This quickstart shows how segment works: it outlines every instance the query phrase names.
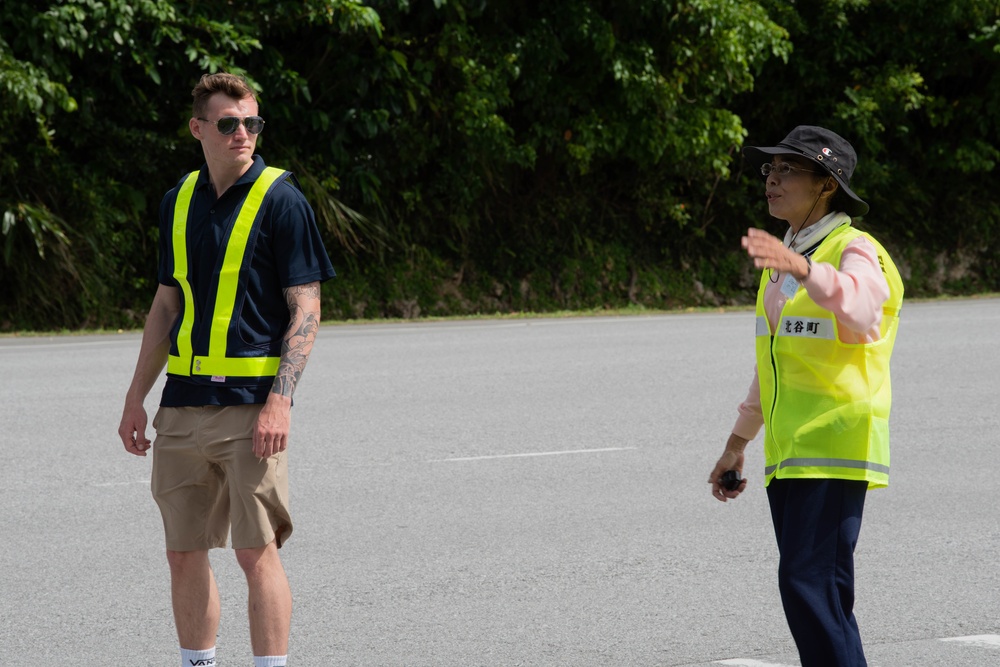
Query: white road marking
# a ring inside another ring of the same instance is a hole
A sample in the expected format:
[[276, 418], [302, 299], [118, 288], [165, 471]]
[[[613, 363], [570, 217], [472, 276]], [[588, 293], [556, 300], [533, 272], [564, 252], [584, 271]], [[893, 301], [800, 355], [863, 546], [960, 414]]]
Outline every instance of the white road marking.
[[608, 448], [554, 451], [546, 452], [536, 452], [512, 454], [478, 456], [472, 457], [460, 457], [431, 460], [427, 463], [446, 462], [460, 462], [497, 459], [533, 457], [595, 453], [634, 450], [638, 447], [613, 447]]
[[1000, 649], [1000, 635], [976, 635], [969, 636], [946, 638], [939, 639], [940, 641], [953, 642], [960, 642], [970, 644], [976, 646], [988, 648], [995, 648]]
[[[119, 340], [102, 338], [98, 340], [86, 339], [85, 335], [81, 335], [80, 340], [63, 342], [49, 342], [53, 339], [46, 337], [26, 337], [6, 340], [0, 339], [0, 353], [8, 351], [21, 353], [26, 352], [47, 352], [54, 349], [72, 349], [86, 347], [118, 345], [122, 344], [125, 334], [121, 334], [123, 339]], [[139, 336], [134, 336], [134, 341], [139, 343]], [[66, 335], [67, 339], [73, 335]]]
[[730, 665], [738, 667], [795, 667], [779, 663], [772, 663], [749, 659], [728, 659], [726, 660], [718, 661], [714, 664]]

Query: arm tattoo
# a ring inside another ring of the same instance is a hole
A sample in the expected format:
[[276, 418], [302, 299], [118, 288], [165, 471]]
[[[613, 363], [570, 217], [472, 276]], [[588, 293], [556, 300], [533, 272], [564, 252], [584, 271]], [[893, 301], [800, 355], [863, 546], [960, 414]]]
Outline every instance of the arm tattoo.
[[306, 365], [319, 327], [320, 317], [319, 303], [320, 289], [319, 282], [286, 288], [284, 292], [290, 315], [290, 322], [282, 346], [281, 361], [271, 391], [276, 394], [291, 397]]

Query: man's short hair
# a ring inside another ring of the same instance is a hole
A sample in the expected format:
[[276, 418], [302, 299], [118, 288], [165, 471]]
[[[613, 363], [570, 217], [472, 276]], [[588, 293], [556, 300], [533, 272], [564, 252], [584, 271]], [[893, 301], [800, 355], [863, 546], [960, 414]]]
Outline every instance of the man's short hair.
[[256, 102], [256, 95], [244, 78], [240, 76], [228, 73], [221, 72], [212, 74], [204, 74], [192, 91], [193, 102], [192, 107], [192, 116], [197, 118], [203, 116], [208, 103], [209, 98], [216, 94], [221, 93], [234, 100], [241, 100], [252, 96]]

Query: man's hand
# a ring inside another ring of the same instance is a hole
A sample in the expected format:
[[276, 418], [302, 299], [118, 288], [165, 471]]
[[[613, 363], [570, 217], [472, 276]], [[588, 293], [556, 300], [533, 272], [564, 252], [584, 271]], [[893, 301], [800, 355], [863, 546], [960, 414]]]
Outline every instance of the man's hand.
[[181, 310], [180, 288], [160, 284], [155, 295], [144, 327], [140, 351], [132, 381], [125, 398], [124, 407], [118, 433], [127, 452], [139, 456], [145, 456], [151, 445], [150, 440], [146, 438], [147, 415], [143, 402], [151, 388], [167, 363], [170, 345], [169, 333]]
[[260, 460], [286, 450], [290, 428], [290, 412], [292, 395], [304, 369], [313, 345], [320, 322], [320, 282], [315, 282], [289, 287], [283, 291], [289, 308], [290, 322], [283, 341], [281, 361], [267, 400], [260, 413], [254, 433], [253, 444], [254, 453]]
[[267, 400], [259, 415], [253, 437], [253, 453], [260, 459], [264, 459], [287, 449], [290, 425], [291, 398], [271, 392], [268, 396]]
[[142, 404], [135, 405], [126, 403], [121, 420], [118, 432], [127, 452], [139, 456], [146, 456], [146, 451], [151, 447], [151, 441], [144, 435], [147, 423], [147, 414]]

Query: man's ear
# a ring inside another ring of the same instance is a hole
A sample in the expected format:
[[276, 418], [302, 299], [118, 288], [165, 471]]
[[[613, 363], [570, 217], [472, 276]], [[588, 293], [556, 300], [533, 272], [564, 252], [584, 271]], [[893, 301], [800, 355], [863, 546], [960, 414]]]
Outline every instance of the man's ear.
[[201, 129], [197, 119], [193, 118], [189, 118], [189, 130], [194, 137], [200, 141], [202, 138], [201, 133]]

